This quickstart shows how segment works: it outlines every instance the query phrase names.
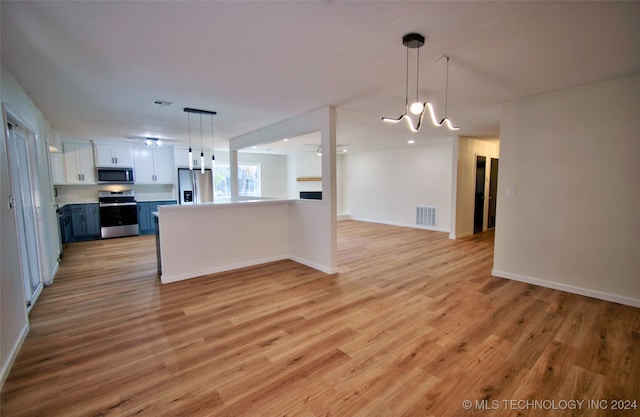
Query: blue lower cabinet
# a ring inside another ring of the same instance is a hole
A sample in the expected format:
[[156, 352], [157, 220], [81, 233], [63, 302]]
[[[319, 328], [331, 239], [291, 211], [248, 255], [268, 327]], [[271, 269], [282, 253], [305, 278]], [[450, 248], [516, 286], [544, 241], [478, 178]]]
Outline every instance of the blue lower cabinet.
[[73, 242], [72, 225], [71, 211], [69, 206], [66, 205], [58, 209], [59, 213], [60, 229], [62, 243], [65, 244]]
[[155, 233], [155, 225], [153, 217], [153, 213], [158, 211], [158, 206], [165, 205], [176, 205], [178, 201], [174, 200], [162, 200], [160, 201], [138, 202], [138, 219], [140, 231], [140, 235], [147, 234], [151, 234]]
[[99, 204], [85, 204], [86, 227], [87, 235], [95, 238], [99, 238], [100, 234], [100, 217]]
[[146, 234], [150, 233], [149, 230], [153, 231], [149, 209], [149, 202], [137, 202], [138, 215], [138, 219], [139, 229], [140, 234]]
[[80, 241], [95, 240], [100, 238], [100, 224], [99, 205], [92, 203], [90, 204], [72, 204], [69, 209], [71, 220], [71, 241]]

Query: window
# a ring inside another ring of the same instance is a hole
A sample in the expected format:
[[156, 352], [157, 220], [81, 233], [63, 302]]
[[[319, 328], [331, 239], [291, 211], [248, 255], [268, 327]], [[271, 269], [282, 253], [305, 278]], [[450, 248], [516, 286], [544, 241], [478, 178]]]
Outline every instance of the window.
[[[260, 164], [246, 164], [238, 164], [238, 192], [239, 196], [252, 196], [257, 197], [261, 196], [261, 185]], [[227, 163], [216, 163], [214, 171], [215, 196], [220, 197], [231, 197], [230, 174], [230, 165]]]

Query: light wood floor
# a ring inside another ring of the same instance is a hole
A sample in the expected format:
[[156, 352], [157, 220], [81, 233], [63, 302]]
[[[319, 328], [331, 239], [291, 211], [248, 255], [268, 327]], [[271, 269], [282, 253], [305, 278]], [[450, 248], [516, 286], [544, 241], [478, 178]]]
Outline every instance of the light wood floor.
[[[447, 234], [351, 221], [338, 223], [339, 274], [329, 276], [288, 260], [161, 286], [156, 274], [154, 236], [69, 244], [54, 285], [45, 289], [31, 314], [31, 330], [2, 391], [2, 417], [39, 416], [189, 416], [313, 417], [398, 416], [638, 416], [640, 411], [611, 411], [613, 400], [640, 400], [640, 309], [491, 277], [493, 237], [491, 233], [458, 241], [449, 240]], [[576, 410], [548, 410], [570, 406], [562, 400], [596, 400], [608, 410], [596, 410], [585, 402]], [[535, 400], [547, 403], [512, 403], [507, 400]], [[472, 401], [471, 411], [463, 407], [465, 399]], [[480, 410], [481, 400], [493, 410]]]

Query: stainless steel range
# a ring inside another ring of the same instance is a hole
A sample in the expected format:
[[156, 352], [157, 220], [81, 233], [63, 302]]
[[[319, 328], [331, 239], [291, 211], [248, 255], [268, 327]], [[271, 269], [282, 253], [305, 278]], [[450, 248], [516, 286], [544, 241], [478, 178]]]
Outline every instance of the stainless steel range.
[[133, 190], [125, 190], [121, 191], [99, 191], [99, 203], [101, 230], [101, 238], [109, 238], [138, 235], [139, 230], [137, 204], [135, 198]]

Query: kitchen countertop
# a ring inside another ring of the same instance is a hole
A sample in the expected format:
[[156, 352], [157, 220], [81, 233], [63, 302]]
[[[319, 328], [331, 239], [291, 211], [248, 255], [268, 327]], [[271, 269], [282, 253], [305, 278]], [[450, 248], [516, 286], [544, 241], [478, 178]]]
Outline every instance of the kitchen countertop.
[[[228, 206], [233, 206], [255, 204], [282, 203], [287, 203], [293, 201], [312, 201], [310, 200], [286, 199], [253, 197], [251, 198], [229, 199], [219, 199], [212, 202], [196, 204], [181, 204], [163, 206], [162, 210], [190, 209], [197, 208], [208, 208]], [[317, 199], [316, 202], [320, 202]]]
[[[75, 200], [73, 201], [57, 202], [53, 203], [56, 204], [60, 207], [62, 207], [66, 205], [81, 204], [97, 204], [100, 202], [97, 200]], [[140, 200], [136, 200], [137, 203], [155, 202], [162, 201], [170, 201], [178, 203], [176, 199], [166, 198], [168, 199], [162, 199]]]

